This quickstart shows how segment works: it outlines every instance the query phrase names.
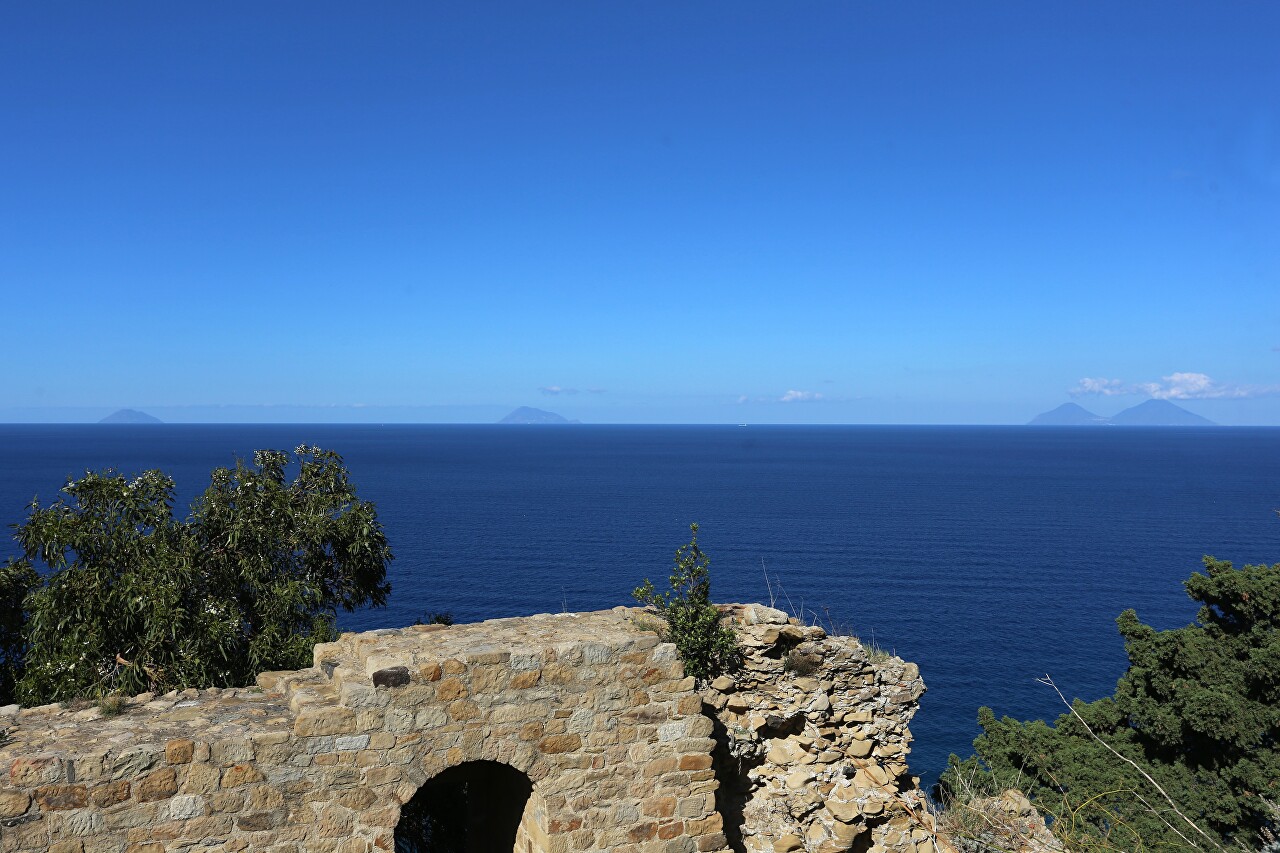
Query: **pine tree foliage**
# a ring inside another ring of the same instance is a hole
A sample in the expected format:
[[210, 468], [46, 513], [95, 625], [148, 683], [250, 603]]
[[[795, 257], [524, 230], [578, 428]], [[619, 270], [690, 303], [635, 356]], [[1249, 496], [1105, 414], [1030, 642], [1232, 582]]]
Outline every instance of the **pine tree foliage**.
[[[308, 666], [313, 644], [333, 638], [336, 609], [385, 604], [389, 588], [384, 575], [392, 555], [373, 505], [358, 499], [338, 454], [305, 445], [294, 450], [299, 473], [288, 480], [289, 454], [259, 450], [252, 464], [214, 470], [210, 485], [183, 521], [173, 517], [174, 481], [155, 470], [131, 480], [109, 471], [68, 482], [60, 498], [45, 508], [34, 502], [15, 536], [24, 556], [0, 569], [0, 660], [22, 704], [197, 686], [230, 686], [251, 683], [257, 671]], [[29, 562], [44, 562], [47, 572], [36, 576]]]
[[734, 669], [741, 664], [741, 654], [733, 631], [723, 624], [720, 612], [710, 600], [710, 559], [699, 547], [697, 539], [698, 526], [691, 523], [691, 542], [677, 549], [674, 560], [675, 568], [669, 579], [670, 590], [659, 594], [647, 578], [632, 594], [643, 605], [653, 606], [666, 624], [665, 637], [675, 645], [683, 663], [686, 675], [705, 680]]
[[981, 709], [978, 717], [983, 733], [975, 742], [977, 757], [961, 762], [953, 755], [943, 790], [970, 784], [990, 792], [1009, 787], [1021, 787], [1054, 821], [1055, 834], [1075, 840], [1082, 849], [1173, 849], [1210, 848], [1137, 770], [1115, 757], [1085, 729], [1082, 719], [1100, 739], [1147, 771], [1185, 816], [1223, 845], [1254, 850], [1276, 839], [1280, 797], [1280, 565], [1247, 565], [1237, 570], [1228, 562], [1205, 557], [1205, 572], [1195, 574], [1184, 584], [1189, 595], [1201, 604], [1196, 624], [1162, 632], [1142, 623], [1132, 609], [1117, 619], [1130, 663], [1113, 696], [1089, 703], [1076, 700], [1073, 714], [1062, 715], [1052, 727], [1042, 721], [1022, 722]]

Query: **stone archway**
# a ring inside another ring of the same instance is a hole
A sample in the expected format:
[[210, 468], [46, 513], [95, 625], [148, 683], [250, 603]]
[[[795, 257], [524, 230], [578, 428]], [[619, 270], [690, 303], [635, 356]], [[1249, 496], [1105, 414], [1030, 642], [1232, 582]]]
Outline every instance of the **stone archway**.
[[509, 850], [515, 853], [539, 853], [544, 849], [540, 841], [546, 835], [537, 824], [541, 812], [532, 782], [524, 773], [502, 762], [479, 760], [453, 766], [428, 779], [402, 808], [400, 818], [395, 830], [395, 853], [496, 853]]

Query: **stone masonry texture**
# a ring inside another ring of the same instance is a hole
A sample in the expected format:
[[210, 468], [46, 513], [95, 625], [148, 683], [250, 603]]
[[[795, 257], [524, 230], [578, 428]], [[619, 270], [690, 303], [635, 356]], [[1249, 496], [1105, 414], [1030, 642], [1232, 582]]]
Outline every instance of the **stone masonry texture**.
[[868, 652], [853, 638], [832, 637], [758, 604], [723, 607], [747, 653], [743, 670], [704, 685], [686, 677], [674, 648], [651, 629], [661, 625], [652, 614], [633, 608], [512, 618], [458, 626], [431, 625], [346, 635], [315, 648], [313, 668], [261, 674], [254, 687], [133, 696], [118, 715], [105, 717], [99, 707], [0, 708], [0, 850], [60, 853], [162, 853], [166, 851], [268, 851], [275, 853], [367, 853], [392, 850], [400, 809], [426, 781], [447, 769], [480, 760], [507, 764], [533, 783], [515, 842], [520, 853], [608, 850], [624, 853], [699, 853], [703, 851], [837, 851], [934, 853], [933, 823], [906, 765], [910, 722], [924, 687], [913, 664]]

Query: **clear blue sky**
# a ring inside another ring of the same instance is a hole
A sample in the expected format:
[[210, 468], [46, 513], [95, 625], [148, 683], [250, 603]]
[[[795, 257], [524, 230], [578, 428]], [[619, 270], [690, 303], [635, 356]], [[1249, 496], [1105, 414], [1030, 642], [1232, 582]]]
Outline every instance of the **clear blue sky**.
[[4, 339], [0, 420], [89, 420], [128, 405], [174, 420], [492, 420], [516, 405], [534, 405], [593, 422], [1020, 422], [1070, 399], [1105, 415], [1157, 395], [1225, 423], [1280, 425], [1280, 8], [1273, 2], [591, 3], [4, 3], [0, 16], [0, 278]]

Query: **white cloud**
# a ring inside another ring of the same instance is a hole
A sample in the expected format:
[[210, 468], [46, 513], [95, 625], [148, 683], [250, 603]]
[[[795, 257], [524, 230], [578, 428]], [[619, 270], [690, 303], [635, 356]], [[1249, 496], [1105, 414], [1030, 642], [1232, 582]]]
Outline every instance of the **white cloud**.
[[1161, 382], [1140, 383], [1138, 389], [1155, 399], [1176, 400], [1225, 398], [1239, 398], [1255, 396], [1257, 389], [1218, 383], [1205, 374], [1199, 373], [1176, 372], [1162, 378]]
[[1094, 394], [1105, 396], [1112, 396], [1133, 393], [1133, 389], [1126, 386], [1121, 380], [1101, 378], [1081, 378], [1073, 389], [1069, 392], [1071, 396], [1078, 396]]
[[787, 403], [794, 402], [813, 402], [823, 400], [823, 395], [817, 392], [798, 390], [788, 390], [783, 396], [779, 398], [779, 402]]
[[1092, 395], [1110, 396], [1140, 394], [1156, 399], [1170, 400], [1217, 399], [1236, 399], [1270, 395], [1280, 393], [1280, 386], [1255, 386], [1220, 383], [1203, 373], [1175, 372], [1161, 378], [1158, 382], [1152, 381], [1127, 384], [1118, 379], [1082, 378], [1069, 393], [1073, 396]]
[[740, 404], [744, 404], [748, 402], [750, 398], [746, 395], [740, 395], [736, 401]]
[[545, 395], [557, 395], [566, 394], [570, 395], [579, 393], [577, 388], [567, 388], [555, 385], [540, 387], [538, 390]]

